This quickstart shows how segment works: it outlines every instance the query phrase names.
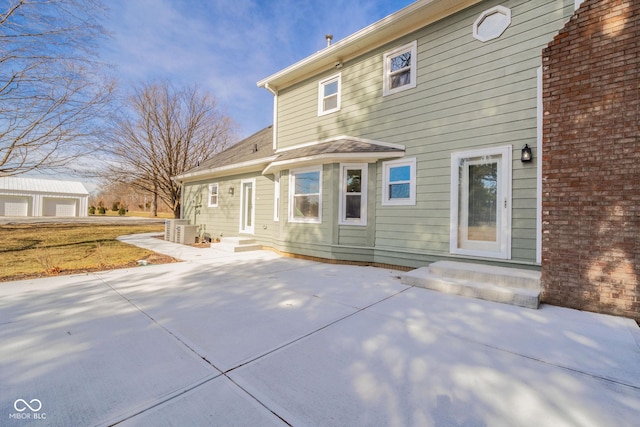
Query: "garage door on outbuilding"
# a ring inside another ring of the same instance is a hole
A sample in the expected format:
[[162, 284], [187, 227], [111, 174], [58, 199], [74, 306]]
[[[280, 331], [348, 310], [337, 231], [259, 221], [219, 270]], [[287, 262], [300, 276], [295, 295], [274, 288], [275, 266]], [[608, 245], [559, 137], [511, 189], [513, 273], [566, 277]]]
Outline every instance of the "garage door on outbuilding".
[[30, 197], [11, 196], [3, 195], [0, 198], [0, 216], [16, 216], [20, 217], [29, 216], [29, 205]]
[[76, 216], [78, 200], [77, 199], [59, 198], [43, 198], [43, 216]]
[[17, 177], [0, 177], [0, 216], [48, 216], [65, 217], [88, 216], [88, 198], [89, 194], [82, 183], [74, 181], [64, 181]]

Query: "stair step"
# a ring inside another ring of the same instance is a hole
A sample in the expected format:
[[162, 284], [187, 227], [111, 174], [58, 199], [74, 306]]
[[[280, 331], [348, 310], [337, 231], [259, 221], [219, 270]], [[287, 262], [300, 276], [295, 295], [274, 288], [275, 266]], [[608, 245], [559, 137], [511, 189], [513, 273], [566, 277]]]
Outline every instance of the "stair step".
[[220, 243], [224, 243], [238, 245], [243, 245], [256, 244], [256, 242], [254, 238], [250, 237], [222, 237]]
[[[454, 272], [446, 269], [439, 270], [437, 265], [435, 271], [444, 271], [451, 276], [445, 276], [436, 273], [431, 269], [432, 263], [429, 267], [425, 267], [410, 271], [404, 274], [401, 280], [403, 284], [434, 290], [446, 293], [470, 297], [535, 309], [539, 308], [540, 298], [540, 288], [534, 289], [516, 286], [507, 286], [502, 283], [494, 283], [484, 280], [477, 280], [476, 277], [487, 278], [483, 273], [476, 275], [470, 273], [470, 266], [474, 267], [478, 265], [468, 264], [461, 269], [466, 272], [466, 276], [461, 272]], [[500, 272], [501, 281], [506, 272]], [[463, 276], [461, 277], [450, 277], [452, 276]]]
[[430, 272], [436, 275], [456, 279], [463, 279], [478, 282], [485, 282], [501, 286], [514, 287], [535, 290], [540, 290], [541, 273], [537, 271], [514, 268], [500, 267], [488, 265], [467, 263], [451, 261], [439, 261], [433, 263], [428, 266]]
[[262, 249], [261, 245], [256, 243], [255, 239], [248, 237], [226, 237], [221, 239], [220, 243], [212, 244], [211, 247], [217, 249], [229, 252], [242, 252]]

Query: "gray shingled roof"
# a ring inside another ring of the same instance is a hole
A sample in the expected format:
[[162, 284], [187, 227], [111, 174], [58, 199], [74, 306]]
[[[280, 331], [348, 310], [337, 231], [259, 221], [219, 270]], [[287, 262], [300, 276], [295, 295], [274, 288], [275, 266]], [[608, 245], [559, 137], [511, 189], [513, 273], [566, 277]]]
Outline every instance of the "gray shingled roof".
[[323, 160], [352, 159], [360, 158], [365, 159], [373, 159], [395, 157], [400, 157], [404, 155], [404, 147], [396, 144], [389, 144], [348, 137], [339, 137], [329, 140], [296, 148], [277, 151], [273, 150], [273, 136], [272, 125], [253, 135], [216, 155], [199, 166], [179, 175], [174, 179], [182, 180], [190, 178], [201, 178], [207, 175], [231, 173], [229, 172], [250, 168], [258, 170], [263, 169], [263, 173], [271, 173], [286, 166], [294, 166], [298, 164], [322, 163]]
[[201, 165], [186, 172], [186, 174], [196, 173], [209, 170], [213, 168], [219, 168], [224, 166], [228, 166], [253, 160], [257, 160], [270, 157], [274, 155], [273, 144], [273, 135], [272, 126], [267, 127], [219, 153], [201, 164]]
[[402, 154], [405, 150], [395, 147], [391, 147], [384, 145], [352, 139], [346, 137], [340, 139], [285, 151], [281, 152], [276, 161], [294, 160], [292, 159], [314, 156], [318, 156], [326, 154], [350, 154], [373, 153], [397, 153]]

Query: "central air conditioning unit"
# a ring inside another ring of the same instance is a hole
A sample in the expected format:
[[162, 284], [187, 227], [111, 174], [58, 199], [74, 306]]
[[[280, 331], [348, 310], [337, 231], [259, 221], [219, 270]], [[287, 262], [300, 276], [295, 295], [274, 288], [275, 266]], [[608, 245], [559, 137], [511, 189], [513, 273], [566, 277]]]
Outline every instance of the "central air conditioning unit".
[[165, 222], [165, 227], [164, 240], [166, 241], [176, 243], [176, 238], [175, 234], [176, 232], [176, 225], [189, 224], [189, 220], [181, 219], [166, 219]]
[[175, 235], [175, 243], [184, 244], [191, 244], [195, 243], [195, 240], [198, 227], [197, 225], [177, 225]]

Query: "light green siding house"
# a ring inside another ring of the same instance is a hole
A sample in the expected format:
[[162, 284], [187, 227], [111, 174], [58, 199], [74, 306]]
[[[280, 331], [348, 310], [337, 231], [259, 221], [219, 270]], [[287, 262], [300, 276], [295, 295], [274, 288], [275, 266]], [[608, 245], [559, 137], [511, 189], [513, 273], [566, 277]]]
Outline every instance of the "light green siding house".
[[[203, 165], [175, 178], [184, 186], [183, 215], [212, 236], [251, 236], [260, 244], [286, 253], [336, 260], [418, 267], [439, 260], [460, 260], [536, 269], [540, 261], [540, 98], [541, 52], [575, 11], [575, 0], [510, 0], [501, 1], [421, 0], [257, 83], [274, 95], [274, 125], [255, 134]], [[521, 161], [524, 146], [532, 148], [532, 161]]]

